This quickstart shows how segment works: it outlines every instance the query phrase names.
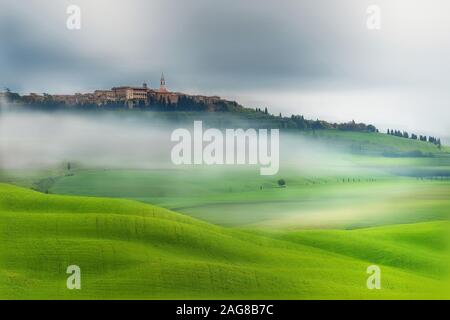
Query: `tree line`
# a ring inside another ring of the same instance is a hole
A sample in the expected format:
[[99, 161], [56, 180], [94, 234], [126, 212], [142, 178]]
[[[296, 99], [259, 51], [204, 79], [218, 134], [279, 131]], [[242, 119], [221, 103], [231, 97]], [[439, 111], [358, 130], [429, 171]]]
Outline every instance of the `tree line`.
[[417, 135], [413, 133], [409, 134], [408, 132], [404, 131], [396, 130], [392, 129], [388, 129], [387, 132], [388, 135], [391, 135], [408, 139], [417, 140], [434, 144], [440, 148], [441, 148], [441, 140], [442, 139], [431, 136], [421, 135]]

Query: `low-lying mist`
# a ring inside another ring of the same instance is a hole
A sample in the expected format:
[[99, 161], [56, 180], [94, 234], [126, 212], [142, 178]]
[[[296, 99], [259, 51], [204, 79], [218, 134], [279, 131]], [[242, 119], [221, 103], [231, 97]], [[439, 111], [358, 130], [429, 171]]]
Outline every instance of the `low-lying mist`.
[[20, 168], [49, 167], [68, 161], [81, 163], [85, 165], [136, 168], [145, 168], [159, 166], [168, 163], [170, 152], [170, 130], [162, 126], [158, 127], [143, 124], [138, 119], [101, 115], [83, 115], [63, 113], [16, 112], [3, 112], [0, 117], [0, 154], [1, 168]]
[[[13, 111], [4, 111], [0, 113], [0, 169], [33, 169], [54, 167], [68, 162], [78, 164], [84, 167], [103, 168], [150, 169], [183, 168], [183, 166], [173, 166], [170, 156], [172, 147], [176, 144], [170, 140], [172, 131], [177, 128], [185, 128], [192, 131], [193, 121], [171, 121], [156, 117], [147, 112], [119, 112], [115, 113], [101, 112], [88, 113]], [[287, 167], [297, 169], [300, 173], [311, 174], [331, 174], [355, 169], [348, 161], [344, 161], [340, 152], [296, 133], [282, 133], [280, 137], [280, 171]], [[249, 127], [242, 120], [225, 120], [226, 125], [233, 123], [234, 128]], [[212, 165], [214, 169], [220, 170], [230, 166], [227, 165]], [[254, 165], [256, 175], [259, 171]], [[202, 166], [195, 165], [196, 169]]]

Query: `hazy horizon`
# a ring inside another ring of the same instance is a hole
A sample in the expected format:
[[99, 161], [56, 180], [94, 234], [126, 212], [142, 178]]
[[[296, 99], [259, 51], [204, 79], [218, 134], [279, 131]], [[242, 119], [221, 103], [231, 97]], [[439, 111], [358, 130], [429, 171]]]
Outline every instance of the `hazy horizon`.
[[[275, 2], [267, 0], [242, 2], [234, 0], [224, 3], [196, 0], [187, 3], [157, 0], [152, 1], [132, 0], [125, 5], [118, 0], [100, 1], [75, 0], [71, 1], [30, 0], [25, 3], [9, 0], [0, 3], [0, 68], [0, 86], [21, 93], [35, 92], [64, 93], [86, 92], [121, 85], [140, 85], [145, 81], [153, 88], [158, 87], [160, 74], [165, 72], [168, 90], [219, 96], [234, 100], [248, 107], [266, 107], [274, 114], [301, 114], [308, 118], [340, 122], [353, 120], [373, 124], [382, 130], [392, 128], [441, 137], [446, 143], [450, 143], [450, 93], [447, 88], [450, 81], [450, 42], [448, 38], [450, 22], [447, 18], [450, 3], [440, 0], [431, 3], [424, 0], [373, 1], [345, 0], [331, 3], [325, 0], [296, 2], [285, 0]], [[67, 30], [67, 5], [78, 5], [81, 10], [81, 30]], [[377, 4], [381, 10], [381, 30], [367, 30], [367, 6]]]

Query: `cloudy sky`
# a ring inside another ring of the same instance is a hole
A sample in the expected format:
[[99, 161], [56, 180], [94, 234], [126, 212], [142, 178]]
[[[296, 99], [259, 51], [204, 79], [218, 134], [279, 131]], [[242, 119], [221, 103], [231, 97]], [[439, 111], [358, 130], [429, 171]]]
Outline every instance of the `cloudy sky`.
[[[0, 85], [21, 93], [32, 92], [67, 93], [81, 92], [123, 84], [138, 85], [147, 80], [151, 87], [157, 86], [160, 74], [164, 71], [169, 89], [193, 93], [218, 94], [252, 107], [268, 107], [273, 113], [296, 114], [333, 121], [359, 121], [370, 122], [383, 129], [391, 127], [440, 136], [450, 143], [450, 2], [446, 0], [231, 0], [69, 0], [0, 0]], [[66, 9], [71, 3], [81, 7], [81, 30], [68, 30]], [[369, 30], [366, 25], [368, 5], [377, 4], [381, 10], [381, 30]]]

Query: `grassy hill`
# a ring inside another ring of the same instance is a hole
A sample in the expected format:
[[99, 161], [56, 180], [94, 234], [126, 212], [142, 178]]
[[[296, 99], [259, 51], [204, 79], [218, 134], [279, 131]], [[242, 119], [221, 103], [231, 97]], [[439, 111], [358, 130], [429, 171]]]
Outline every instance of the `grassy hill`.
[[317, 139], [335, 146], [340, 146], [355, 153], [380, 154], [390, 157], [411, 156], [428, 156], [432, 155], [439, 156], [448, 156], [450, 149], [447, 145], [439, 148], [434, 144], [427, 142], [400, 137], [390, 135], [382, 133], [370, 132], [357, 132], [337, 130], [316, 130], [301, 132], [299, 134], [306, 137]]
[[[289, 156], [277, 176], [259, 176], [257, 167], [233, 168], [168, 168], [153, 170], [110, 167], [91, 167], [87, 164], [72, 163], [70, 171], [64, 163], [59, 168], [9, 170], [0, 172], [0, 192], [0, 298], [85, 299], [218, 299], [222, 298], [299, 299], [385, 299], [450, 298], [449, 266], [450, 158], [447, 148], [439, 149], [432, 144], [375, 133], [347, 132], [335, 130], [317, 130], [292, 134], [292, 143], [288, 143]], [[73, 264], [80, 266], [82, 274], [82, 290], [66, 289], [66, 267]], [[382, 290], [367, 290], [367, 266], [378, 264], [382, 271]], [[287, 185], [281, 188], [276, 181], [282, 177]]]
[[[448, 222], [421, 223], [355, 231], [287, 232], [254, 232], [220, 227], [196, 220], [159, 207], [128, 200], [43, 194], [7, 184], [0, 185], [0, 298], [42, 298], [46, 299], [115, 298], [140, 299], [157, 298], [307, 298], [438, 298], [449, 297], [445, 290], [448, 252], [443, 237], [448, 227]], [[366, 268], [372, 264], [379, 264], [382, 270], [382, 290], [368, 290], [366, 286]], [[82, 290], [66, 290], [66, 267], [71, 264], [79, 265], [82, 273]], [[327, 234], [337, 241], [335, 245], [325, 239]]]

